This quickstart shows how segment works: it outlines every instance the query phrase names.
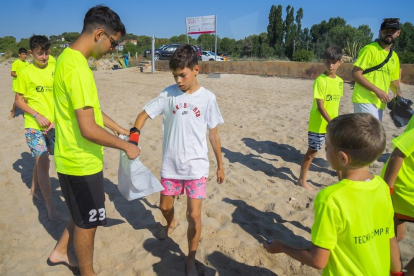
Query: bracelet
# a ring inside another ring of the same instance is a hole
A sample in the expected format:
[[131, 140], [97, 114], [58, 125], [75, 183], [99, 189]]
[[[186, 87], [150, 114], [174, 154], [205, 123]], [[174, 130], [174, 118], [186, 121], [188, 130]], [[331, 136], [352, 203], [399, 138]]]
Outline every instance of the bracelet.
[[36, 119], [37, 119], [37, 115], [39, 115], [39, 113], [37, 112], [32, 116]]
[[404, 271], [397, 272], [391, 271], [390, 271], [390, 275], [393, 276], [404, 276], [405, 275]]
[[130, 133], [134, 132], [138, 132], [140, 135], [140, 130], [138, 128], [134, 127], [130, 129]]
[[394, 194], [393, 193], [394, 187], [389, 187], [390, 191], [390, 195]]

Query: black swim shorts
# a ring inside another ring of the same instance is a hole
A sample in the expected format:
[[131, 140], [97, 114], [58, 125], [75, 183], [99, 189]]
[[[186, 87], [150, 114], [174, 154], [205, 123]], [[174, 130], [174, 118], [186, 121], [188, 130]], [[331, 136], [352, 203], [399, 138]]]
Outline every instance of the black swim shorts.
[[59, 180], [63, 195], [75, 224], [77, 227], [85, 229], [94, 228], [107, 224], [105, 205], [105, 199], [103, 183], [103, 171], [92, 175], [82, 176], [75, 176], [58, 173]]

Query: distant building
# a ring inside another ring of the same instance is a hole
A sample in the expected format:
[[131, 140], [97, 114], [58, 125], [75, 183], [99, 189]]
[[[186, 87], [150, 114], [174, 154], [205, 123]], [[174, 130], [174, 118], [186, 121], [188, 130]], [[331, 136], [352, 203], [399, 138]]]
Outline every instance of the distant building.
[[70, 46], [72, 44], [70, 43], [64, 43], [66, 44], [61, 44], [60, 47], [62, 48], [66, 48]]

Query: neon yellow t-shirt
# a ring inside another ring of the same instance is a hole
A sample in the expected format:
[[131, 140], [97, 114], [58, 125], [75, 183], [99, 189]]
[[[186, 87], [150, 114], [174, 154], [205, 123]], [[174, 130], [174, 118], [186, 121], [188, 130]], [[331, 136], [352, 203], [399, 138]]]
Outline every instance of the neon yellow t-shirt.
[[85, 107], [92, 107], [94, 110], [95, 123], [103, 128], [103, 119], [96, 86], [92, 72], [88, 65], [86, 58], [79, 52], [68, 47], [61, 54], [56, 65], [54, 87], [56, 133], [55, 154], [56, 171], [63, 174], [81, 176], [94, 174], [100, 172], [103, 167], [103, 147], [84, 138], [81, 134], [77, 120], [75, 110]]
[[51, 55], [49, 55], [49, 58], [48, 63], [51, 64], [56, 64], [56, 59]]
[[[54, 107], [53, 90], [54, 72], [55, 66], [50, 64], [45, 68], [41, 69], [32, 64], [20, 71], [17, 79], [16, 92], [24, 96], [27, 101], [28, 106], [48, 119], [50, 122], [54, 122]], [[46, 128], [39, 125], [36, 119], [30, 114], [26, 113], [24, 114], [25, 122], [25, 128], [33, 128], [38, 130], [42, 130]]]
[[[391, 81], [399, 80], [400, 72], [400, 64], [398, 56], [394, 51], [392, 56], [384, 66], [378, 70], [365, 74], [364, 77], [371, 83], [388, 94]], [[382, 63], [386, 58], [390, 52], [384, 50], [376, 41], [362, 48], [359, 52], [357, 61], [353, 65], [360, 68], [363, 70], [370, 68]], [[375, 105], [379, 109], [385, 109], [385, 103], [382, 103], [375, 93], [362, 87], [357, 83], [355, 83], [352, 99], [352, 103], [370, 103]]]
[[339, 109], [340, 99], [343, 95], [343, 80], [339, 77], [331, 78], [325, 75], [326, 74], [321, 74], [315, 81], [313, 87], [313, 103], [312, 108], [310, 112], [309, 124], [308, 131], [316, 133], [326, 133], [326, 128], [328, 123], [322, 116], [317, 107], [317, 103], [316, 99], [320, 99], [324, 100], [324, 107], [327, 112], [332, 119], [338, 116]]
[[[410, 120], [404, 132], [399, 136], [392, 140], [394, 149], [397, 148], [406, 156], [396, 178], [394, 185], [394, 189], [392, 197], [395, 212], [401, 214], [412, 217], [414, 217], [414, 115]], [[389, 160], [388, 160], [382, 171], [382, 176], [384, 176]]]
[[315, 217], [311, 232], [312, 241], [316, 246], [331, 250], [327, 265], [322, 271], [322, 275], [388, 276], [390, 269], [390, 239], [394, 237], [393, 208], [387, 184], [377, 175], [373, 179], [367, 182], [344, 179], [337, 183], [321, 190], [317, 196], [314, 203]]
[[[11, 71], [17, 72], [16, 73], [18, 77], [20, 72], [23, 68], [24, 68], [28, 66], [30, 64], [26, 61], [21, 61], [19, 58], [12, 63], [12, 66]], [[12, 91], [14, 91], [15, 93], [17, 86], [17, 77], [13, 77], [12, 87]]]

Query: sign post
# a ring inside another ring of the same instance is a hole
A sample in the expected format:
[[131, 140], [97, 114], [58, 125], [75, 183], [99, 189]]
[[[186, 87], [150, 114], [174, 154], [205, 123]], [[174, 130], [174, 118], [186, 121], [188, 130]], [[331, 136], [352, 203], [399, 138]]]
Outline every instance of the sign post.
[[217, 16], [215, 15], [210, 15], [208, 16], [192, 17], [186, 18], [186, 27], [187, 41], [189, 44], [189, 40], [188, 35], [194, 34], [198, 34], [215, 33], [215, 54], [217, 57]]

